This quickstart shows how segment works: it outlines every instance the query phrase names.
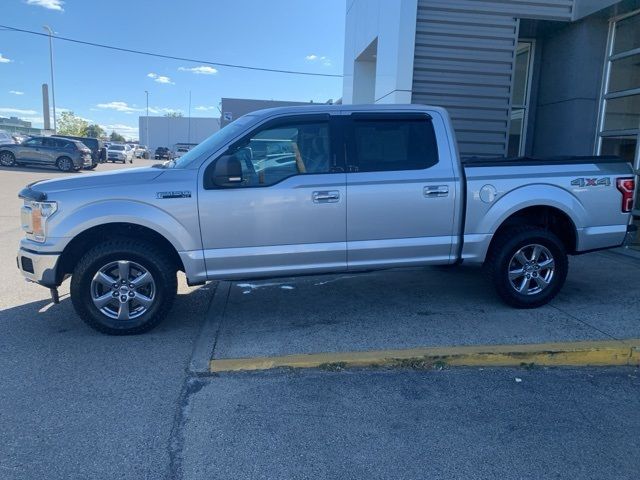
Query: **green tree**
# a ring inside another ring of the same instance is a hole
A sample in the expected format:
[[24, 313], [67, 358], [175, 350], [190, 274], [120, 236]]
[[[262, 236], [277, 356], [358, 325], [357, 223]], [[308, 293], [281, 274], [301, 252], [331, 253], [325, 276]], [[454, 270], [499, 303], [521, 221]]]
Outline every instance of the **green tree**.
[[175, 118], [182, 117], [184, 116], [182, 112], [176, 111], [170, 111], [172, 112], [168, 112], [163, 116], [168, 117]]
[[72, 111], [63, 111], [59, 117], [57, 122], [58, 126], [57, 133], [64, 135], [82, 136], [86, 136], [86, 132], [88, 127], [88, 122], [83, 119], [78, 117]]
[[95, 138], [99, 138], [104, 136], [105, 132], [99, 125], [95, 124], [92, 124], [87, 126], [85, 133], [87, 137]]
[[118, 133], [114, 131], [112, 131], [110, 135], [110, 140], [113, 142], [124, 142], [126, 141], [125, 137]]

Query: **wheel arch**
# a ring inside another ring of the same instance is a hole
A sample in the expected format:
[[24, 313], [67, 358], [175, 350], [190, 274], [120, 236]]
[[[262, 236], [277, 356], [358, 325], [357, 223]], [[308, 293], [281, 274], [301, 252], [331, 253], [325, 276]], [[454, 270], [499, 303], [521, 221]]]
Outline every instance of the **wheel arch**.
[[554, 206], [544, 205], [537, 205], [523, 208], [514, 212], [502, 221], [495, 232], [489, 246], [489, 252], [494, 245], [497, 239], [508, 230], [515, 227], [524, 226], [540, 227], [552, 233], [558, 237], [563, 244], [567, 253], [572, 254], [577, 251], [578, 234], [576, 226], [571, 217], [564, 211]]
[[58, 275], [60, 282], [67, 275], [71, 274], [82, 256], [93, 246], [102, 241], [117, 238], [130, 238], [150, 243], [167, 255], [176, 270], [184, 271], [185, 267], [179, 254], [174, 245], [163, 235], [149, 227], [138, 224], [126, 222], [112, 222], [96, 225], [88, 228], [75, 236], [64, 248], [59, 261]]

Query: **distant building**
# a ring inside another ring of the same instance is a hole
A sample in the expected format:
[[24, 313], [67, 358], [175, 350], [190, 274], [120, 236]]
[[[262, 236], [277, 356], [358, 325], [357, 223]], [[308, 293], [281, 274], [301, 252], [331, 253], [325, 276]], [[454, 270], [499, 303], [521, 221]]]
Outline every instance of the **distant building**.
[[12, 117], [8, 118], [4, 117], [0, 117], [0, 129], [12, 134], [17, 133], [27, 135], [42, 135], [42, 130], [37, 128], [32, 127], [32, 123], [27, 121], [22, 120], [16, 117]]
[[184, 143], [195, 144], [199, 143], [220, 129], [220, 122], [218, 118], [193, 117], [171, 117], [141, 116], [139, 119], [139, 143], [149, 147], [152, 151], [159, 147], [167, 147], [172, 150], [177, 143]]
[[[246, 114], [262, 109], [286, 106], [308, 105], [314, 102], [279, 101], [274, 100], [240, 99], [236, 98], [221, 98], [221, 109], [222, 113], [220, 121], [222, 128], [236, 119]], [[330, 101], [326, 103], [332, 103]]]

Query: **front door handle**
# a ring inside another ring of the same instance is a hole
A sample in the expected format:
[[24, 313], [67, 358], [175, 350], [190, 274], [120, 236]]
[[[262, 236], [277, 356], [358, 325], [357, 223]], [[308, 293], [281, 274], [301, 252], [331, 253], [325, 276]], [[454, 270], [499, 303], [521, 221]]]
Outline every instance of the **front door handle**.
[[313, 203], [335, 203], [339, 201], [340, 195], [339, 191], [315, 191], [312, 195]]
[[428, 186], [424, 186], [423, 193], [425, 197], [429, 198], [444, 197], [448, 196], [449, 192], [449, 187], [446, 185], [432, 185]]

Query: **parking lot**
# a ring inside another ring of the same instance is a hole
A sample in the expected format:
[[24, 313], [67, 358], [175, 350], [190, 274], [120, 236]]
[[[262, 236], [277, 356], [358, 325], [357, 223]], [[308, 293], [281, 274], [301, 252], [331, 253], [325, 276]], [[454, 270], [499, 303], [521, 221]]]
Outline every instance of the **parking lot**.
[[[498, 301], [480, 268], [447, 269], [425, 268], [358, 275], [344, 275], [212, 284], [190, 288], [180, 279], [178, 300], [166, 321], [147, 335], [111, 338], [92, 331], [76, 317], [68, 297], [68, 282], [61, 287], [61, 304], [52, 306], [47, 290], [24, 281], [15, 266], [15, 252], [20, 236], [18, 191], [28, 182], [63, 175], [52, 169], [0, 168], [0, 201], [4, 208], [0, 232], [0, 385], [0, 478], [147, 478], [266, 478], [635, 478], [639, 467], [640, 385], [637, 367], [581, 368], [450, 368], [445, 365], [411, 365], [372, 369], [325, 368], [210, 374], [208, 361], [455, 345], [523, 344], [640, 338], [640, 261], [611, 251], [572, 258], [567, 285], [552, 304], [536, 310], [512, 310]], [[99, 165], [96, 172], [151, 164], [155, 161], [136, 160], [133, 165]]]

